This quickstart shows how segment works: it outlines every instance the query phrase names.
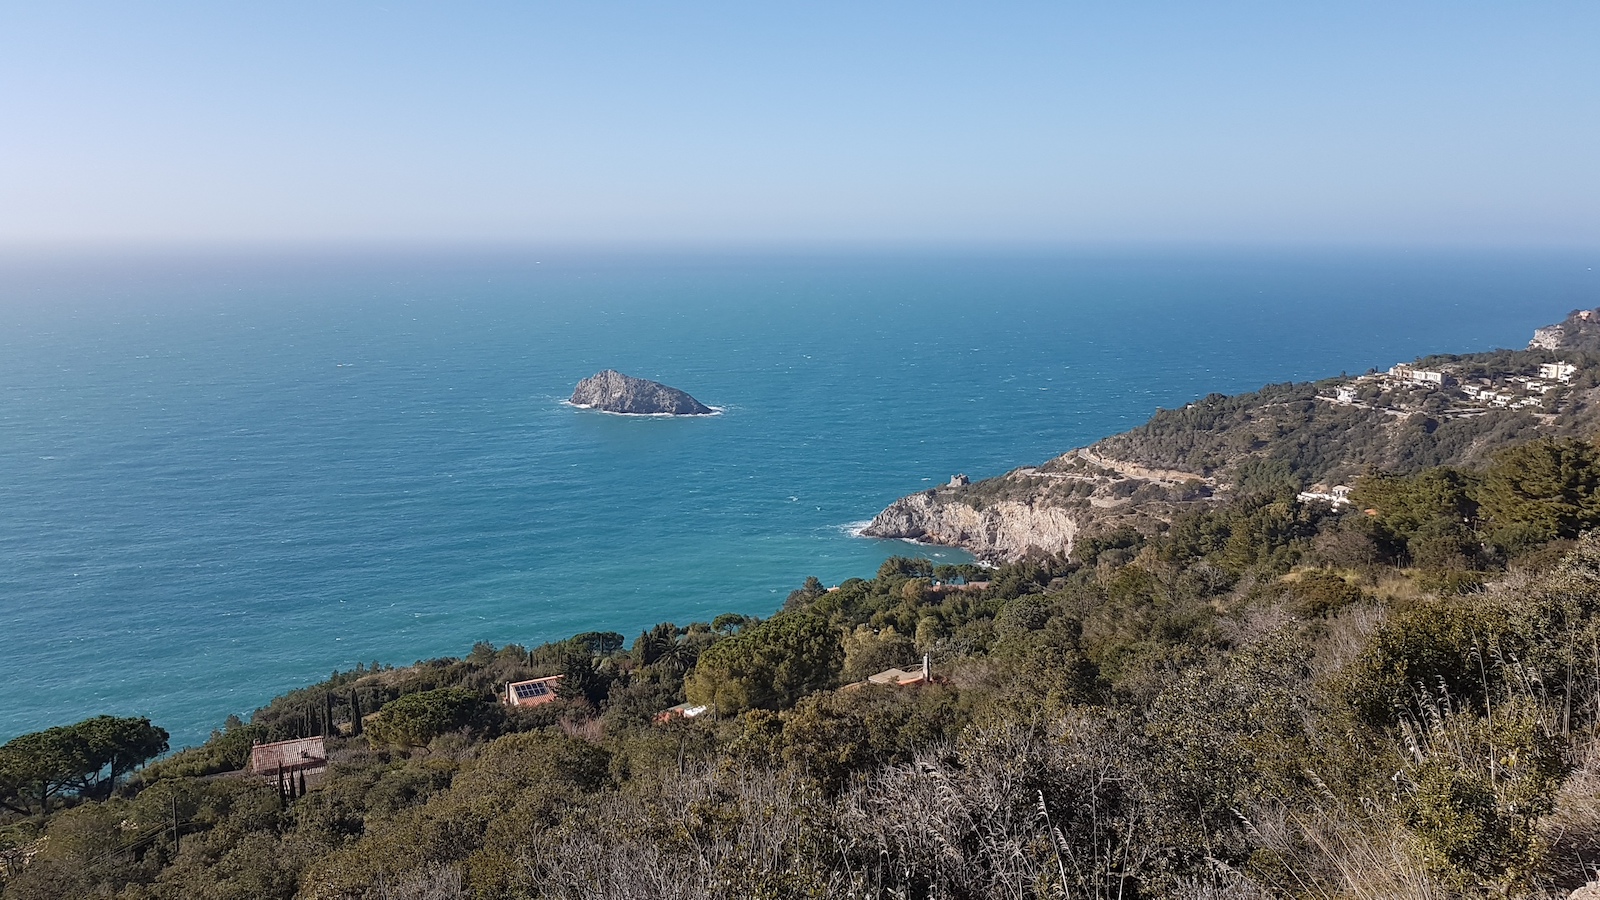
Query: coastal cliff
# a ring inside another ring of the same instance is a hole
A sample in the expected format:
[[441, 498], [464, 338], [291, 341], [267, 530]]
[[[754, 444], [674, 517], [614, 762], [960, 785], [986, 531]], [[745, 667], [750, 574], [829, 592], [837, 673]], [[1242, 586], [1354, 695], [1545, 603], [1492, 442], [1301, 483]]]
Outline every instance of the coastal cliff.
[[1203, 501], [1213, 496], [1213, 480], [1187, 472], [1153, 469], [1107, 458], [1089, 448], [1073, 450], [1041, 466], [1021, 468], [998, 477], [964, 485], [947, 486], [904, 497], [880, 512], [860, 533], [867, 537], [906, 539], [964, 549], [991, 563], [1038, 555], [1069, 557], [1082, 535], [1111, 526], [1147, 527], [1179, 505]]
[[907, 539], [964, 549], [989, 562], [1004, 562], [1038, 554], [1069, 557], [1083, 537], [1130, 527], [1144, 534], [1156, 532], [1186, 509], [1236, 493], [1296, 493], [1306, 502], [1341, 498], [1340, 488], [1367, 472], [1410, 474], [1432, 466], [1482, 465], [1502, 447], [1540, 435], [1583, 436], [1600, 424], [1600, 310], [1574, 312], [1562, 324], [1539, 329], [1530, 349], [1429, 357], [1359, 376], [1271, 386], [1243, 395], [1212, 394], [1176, 410], [1159, 410], [1146, 424], [1031, 467], [989, 479], [912, 494], [887, 506], [861, 532], [864, 536]]
[[1574, 310], [1562, 322], [1537, 329], [1528, 345], [1528, 350], [1577, 351], [1600, 351], [1600, 310]]
[[658, 415], [691, 416], [711, 415], [717, 412], [683, 391], [649, 380], [631, 377], [609, 368], [579, 382], [569, 401], [573, 406], [626, 415]]
[[1069, 556], [1079, 531], [1082, 514], [1063, 507], [1009, 500], [980, 509], [962, 502], [949, 488], [912, 495], [898, 500], [878, 514], [862, 534], [874, 537], [911, 539], [946, 546], [961, 547], [986, 560], [1018, 558], [1033, 553]]

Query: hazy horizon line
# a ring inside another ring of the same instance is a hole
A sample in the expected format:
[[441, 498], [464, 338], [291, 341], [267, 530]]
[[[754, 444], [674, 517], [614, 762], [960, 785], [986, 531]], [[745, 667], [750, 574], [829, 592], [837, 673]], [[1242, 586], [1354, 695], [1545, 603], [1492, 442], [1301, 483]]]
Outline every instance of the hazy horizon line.
[[385, 255], [396, 252], [437, 254], [482, 253], [495, 255], [541, 253], [652, 255], [671, 253], [732, 256], [761, 255], [922, 255], [930, 253], [1043, 256], [1075, 255], [1279, 253], [1429, 254], [1488, 253], [1509, 255], [1582, 254], [1600, 252], [1600, 242], [1589, 240], [1523, 242], [1447, 240], [1432, 241], [1179, 239], [1157, 240], [950, 239], [545, 239], [488, 238], [472, 239], [416, 238], [197, 239], [107, 239], [0, 240], [0, 260], [23, 256], [52, 257], [98, 255], [117, 257], [311, 255]]

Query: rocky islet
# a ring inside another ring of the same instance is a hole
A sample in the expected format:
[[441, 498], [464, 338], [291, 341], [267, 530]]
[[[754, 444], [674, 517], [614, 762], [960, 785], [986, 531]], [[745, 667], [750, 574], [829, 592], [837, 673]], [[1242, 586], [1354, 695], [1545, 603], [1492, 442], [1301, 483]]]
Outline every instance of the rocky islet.
[[628, 376], [608, 368], [579, 382], [569, 401], [573, 406], [618, 414], [640, 415], [701, 416], [716, 414], [716, 410], [702, 403], [684, 391], [654, 381]]

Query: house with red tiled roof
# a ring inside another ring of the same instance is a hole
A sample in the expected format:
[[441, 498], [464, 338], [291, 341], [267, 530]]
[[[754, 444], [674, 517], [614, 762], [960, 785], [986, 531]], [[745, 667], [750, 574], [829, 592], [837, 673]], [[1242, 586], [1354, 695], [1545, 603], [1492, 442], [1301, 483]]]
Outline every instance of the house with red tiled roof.
[[308, 787], [315, 787], [327, 770], [328, 760], [323, 736], [316, 735], [310, 737], [256, 744], [252, 746], [249, 773], [265, 780], [277, 779], [279, 791], [292, 796], [303, 791]]

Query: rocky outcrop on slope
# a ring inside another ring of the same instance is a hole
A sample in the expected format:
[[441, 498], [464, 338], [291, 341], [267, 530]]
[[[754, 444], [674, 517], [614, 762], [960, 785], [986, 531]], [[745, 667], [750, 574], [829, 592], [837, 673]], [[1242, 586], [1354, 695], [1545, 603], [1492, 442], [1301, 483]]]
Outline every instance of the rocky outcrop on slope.
[[632, 377], [608, 369], [579, 382], [569, 401], [574, 406], [619, 414], [692, 416], [715, 414], [715, 410], [703, 404], [685, 392], [656, 382]]
[[905, 539], [965, 549], [984, 561], [998, 562], [1038, 555], [1069, 556], [1082, 535], [1122, 525], [1150, 526], [1178, 504], [1200, 502], [1213, 495], [1209, 481], [1186, 474], [1131, 467], [1084, 450], [1075, 450], [1038, 467], [1025, 467], [998, 477], [969, 484], [958, 483], [902, 498], [878, 514], [860, 533], [868, 537]]
[[908, 539], [964, 548], [982, 560], [996, 561], [1019, 558], [1034, 554], [1069, 556], [1080, 529], [1080, 513], [1049, 505], [1034, 505], [1020, 501], [1002, 501], [981, 509], [940, 494], [949, 491], [928, 491], [900, 499], [878, 514], [862, 532], [864, 536]]
[[1600, 349], [1600, 310], [1574, 310], [1563, 322], [1537, 329], [1528, 346], [1529, 350], [1541, 349], [1554, 351], [1577, 350], [1594, 352]]

